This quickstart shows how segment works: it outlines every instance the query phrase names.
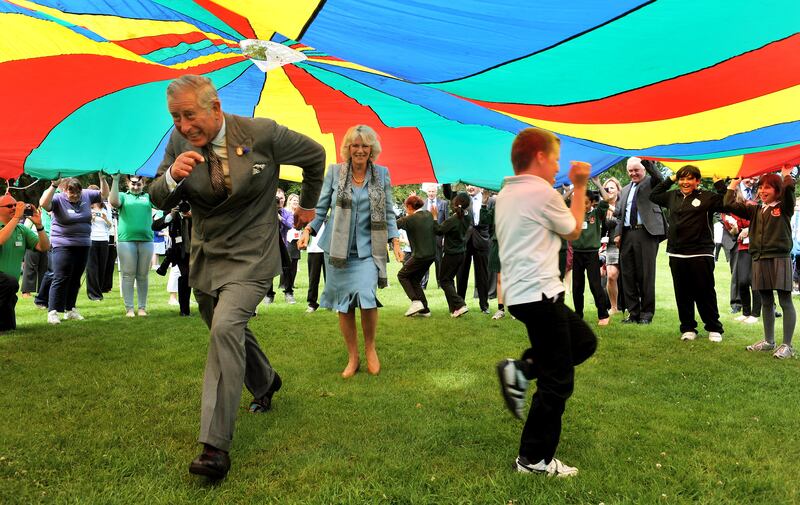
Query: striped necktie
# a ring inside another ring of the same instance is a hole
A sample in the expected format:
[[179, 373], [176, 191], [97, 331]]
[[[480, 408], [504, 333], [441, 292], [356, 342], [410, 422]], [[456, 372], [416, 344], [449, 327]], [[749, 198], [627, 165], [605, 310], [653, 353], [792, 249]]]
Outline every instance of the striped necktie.
[[216, 196], [221, 199], [227, 197], [227, 188], [225, 184], [224, 174], [221, 160], [210, 145], [204, 146], [204, 156], [207, 162], [212, 190], [215, 195]]

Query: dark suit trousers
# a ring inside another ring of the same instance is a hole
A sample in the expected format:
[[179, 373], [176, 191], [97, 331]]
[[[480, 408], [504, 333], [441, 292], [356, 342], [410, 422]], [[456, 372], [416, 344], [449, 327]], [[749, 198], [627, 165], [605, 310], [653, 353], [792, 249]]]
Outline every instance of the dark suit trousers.
[[466, 251], [464, 256], [464, 260], [457, 276], [457, 289], [459, 296], [466, 300], [466, 295], [471, 265], [474, 261], [475, 269], [474, 278], [479, 300], [479, 306], [482, 311], [488, 310], [488, 260], [489, 250], [477, 250], [472, 243], [472, 240], [468, 240], [466, 246]]
[[108, 257], [108, 241], [93, 241], [89, 251], [89, 256], [86, 269], [86, 288], [88, 298], [95, 300], [102, 299], [103, 295], [102, 287], [104, 282], [104, 277], [106, 270], [106, 264]]
[[207, 293], [194, 289], [202, 319], [210, 329], [210, 338], [204, 375], [201, 408], [201, 425], [199, 441], [225, 451], [230, 451], [236, 418], [238, 413], [243, 383], [255, 398], [263, 397], [273, 382], [275, 373], [248, 325], [257, 305], [266, 294], [268, 281], [243, 281], [226, 284], [213, 293]]
[[655, 281], [656, 259], [658, 251], [659, 242], [658, 238], [651, 235], [643, 228], [633, 230], [625, 229], [622, 233], [620, 251], [620, 267], [624, 290], [626, 307], [629, 313], [629, 317], [635, 320], [651, 320], [655, 311]]
[[48, 268], [48, 253], [28, 249], [25, 254], [22, 281], [22, 292], [27, 293], [38, 292], [42, 284], [44, 276]]
[[416, 300], [421, 301], [426, 310], [428, 306], [427, 300], [423, 289], [421, 285], [421, 281], [423, 277], [428, 271], [431, 265], [434, 261], [434, 258], [420, 259], [412, 256], [403, 266], [397, 274], [398, 279], [408, 298], [413, 301]]
[[441, 269], [439, 281], [439, 286], [444, 292], [448, 305], [449, 310], [451, 313], [460, 308], [466, 305], [464, 299], [458, 293], [456, 289], [454, 279], [462, 265], [464, 260], [464, 253], [456, 254], [444, 254], [441, 263]]
[[714, 271], [714, 260], [712, 256], [706, 257], [682, 258], [670, 257], [669, 261], [680, 322], [680, 333], [696, 331], [697, 325], [695, 318], [695, 304], [704, 324], [704, 328], [708, 331], [723, 333], [723, 328], [719, 318], [715, 288]]
[[573, 251], [573, 275], [572, 279], [573, 291], [573, 302], [575, 307], [575, 311], [579, 317], [583, 318], [585, 277], [588, 277], [589, 286], [597, 309], [598, 319], [604, 319], [608, 317], [608, 310], [609, 304], [607, 296], [601, 285], [599, 256], [596, 251], [585, 252], [579, 251]]
[[544, 460], [548, 463], [555, 454], [560, 438], [562, 419], [567, 399], [572, 395], [574, 384], [574, 367], [586, 360], [596, 351], [597, 339], [587, 324], [563, 303], [563, 293], [555, 299], [509, 306], [508, 311], [525, 325], [531, 346], [523, 355], [523, 360], [532, 359], [533, 363], [524, 372], [530, 378], [537, 377], [537, 388], [522, 433], [519, 454], [534, 463]]
[[307, 258], [309, 284], [307, 296], [307, 300], [308, 306], [315, 308], [315, 309], [319, 307], [318, 300], [320, 277], [320, 273], [325, 277], [325, 268], [324, 253], [321, 252], [317, 253], [308, 253]]
[[0, 272], [0, 332], [16, 329], [15, 307], [18, 301], [17, 294], [19, 287], [18, 281], [5, 273]]
[[190, 308], [191, 288], [189, 284], [190, 264], [190, 258], [188, 254], [179, 260], [177, 264], [180, 273], [180, 277], [178, 279], [178, 293], [179, 309], [181, 314], [188, 315], [190, 314]]

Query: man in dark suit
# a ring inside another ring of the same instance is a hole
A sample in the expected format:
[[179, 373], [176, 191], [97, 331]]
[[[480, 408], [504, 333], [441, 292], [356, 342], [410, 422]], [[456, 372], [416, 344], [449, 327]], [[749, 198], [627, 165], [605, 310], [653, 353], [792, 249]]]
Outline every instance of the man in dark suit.
[[268, 410], [274, 394], [282, 383], [247, 325], [257, 305], [265, 296], [271, 279], [280, 274], [281, 264], [278, 249], [278, 227], [275, 197], [280, 165], [289, 163], [303, 169], [302, 197], [294, 218], [294, 226], [302, 228], [315, 217], [314, 208], [321, 189], [324, 170], [325, 152], [319, 144], [268, 119], [241, 117], [223, 113], [218, 95], [211, 81], [205, 77], [186, 75], [175, 80], [167, 87], [167, 104], [175, 125], [156, 178], [150, 186], [151, 200], [162, 209], [171, 209], [184, 199], [191, 205], [193, 222], [189, 281], [194, 290], [201, 316], [211, 331], [203, 387], [199, 443], [204, 445], [203, 451], [190, 465], [189, 472], [215, 479], [224, 478], [230, 467], [229, 452], [243, 385], [254, 395], [249, 411], [256, 413]]
[[[423, 186], [427, 195], [423, 209], [430, 212], [432, 207], [436, 207], [437, 215], [436, 219], [437, 223], [441, 225], [449, 216], [449, 202], [444, 199], [438, 198], [438, 185], [435, 183], [429, 183]], [[442, 256], [444, 236], [437, 236], [436, 241], [435, 272], [438, 288], [439, 271], [439, 267]], [[427, 272], [422, 279], [422, 286], [424, 290], [427, 286], [429, 275]]]
[[627, 162], [627, 171], [631, 182], [621, 190], [614, 216], [618, 220], [615, 241], [620, 251], [620, 266], [625, 302], [629, 317], [622, 322], [629, 323], [649, 324], [652, 320], [655, 310], [655, 277], [656, 259], [660, 241], [666, 236], [666, 223], [660, 207], [650, 201], [649, 196], [653, 188], [664, 178], [650, 163], [632, 156]]

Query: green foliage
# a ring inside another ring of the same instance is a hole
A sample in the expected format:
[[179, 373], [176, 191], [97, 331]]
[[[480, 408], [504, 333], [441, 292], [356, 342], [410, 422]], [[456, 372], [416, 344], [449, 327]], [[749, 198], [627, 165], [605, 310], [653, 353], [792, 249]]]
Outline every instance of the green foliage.
[[[249, 415], [245, 409], [251, 398], [245, 389], [232, 452], [233, 468], [226, 480], [213, 486], [188, 475], [187, 464], [196, 455], [200, 394], [209, 333], [197, 315], [182, 319], [166, 302], [165, 279], [151, 276], [149, 318], [127, 319], [116, 288], [103, 302], [91, 303], [82, 292], [77, 305], [88, 319], [47, 326], [45, 312], [34, 309], [30, 299], [19, 299], [18, 330], [0, 336], [0, 503], [159, 504], [192, 503], [356, 503], [483, 504], [800, 503], [800, 448], [793, 442], [799, 421], [798, 360], [778, 361], [767, 353], [749, 354], [743, 347], [762, 336], [762, 328], [735, 323], [727, 308], [728, 268], [722, 261], [716, 270], [719, 305], [726, 331], [723, 343], [681, 342], [666, 257], [662, 249], [658, 259], [656, 316], [652, 326], [623, 326], [617, 314], [609, 327], [597, 327], [587, 291], [586, 319], [599, 336], [598, 353], [577, 369], [575, 391], [567, 406], [558, 457], [581, 470], [577, 478], [565, 480], [515, 474], [511, 469], [523, 425], [508, 414], [500, 397], [493, 366], [500, 358], [519, 355], [527, 341], [523, 324], [508, 318], [496, 322], [478, 312], [476, 300], [468, 300], [472, 311], [457, 321], [449, 318], [441, 291], [430, 285], [427, 292], [433, 316], [427, 319], [403, 318], [408, 302], [396, 280], [397, 263], [390, 263], [390, 287], [382, 291], [377, 343], [384, 370], [375, 378], [363, 371], [347, 382], [339, 376], [347, 361], [335, 314], [324, 311], [306, 315], [304, 304], [285, 305], [279, 291], [275, 304], [261, 310], [250, 326], [285, 382], [269, 414]], [[303, 301], [306, 291], [305, 261], [301, 261], [295, 297]]]

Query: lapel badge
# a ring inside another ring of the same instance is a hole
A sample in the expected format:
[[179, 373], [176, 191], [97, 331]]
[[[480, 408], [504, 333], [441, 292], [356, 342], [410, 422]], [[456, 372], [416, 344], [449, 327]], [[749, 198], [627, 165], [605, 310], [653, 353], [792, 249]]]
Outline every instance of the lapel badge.
[[771, 215], [774, 217], [780, 217], [781, 215], [781, 211], [780, 207], [775, 206], [771, 211]]
[[237, 146], [235, 151], [236, 151], [237, 156], [244, 156], [242, 155], [247, 154], [251, 151], [248, 147], [241, 146]]

